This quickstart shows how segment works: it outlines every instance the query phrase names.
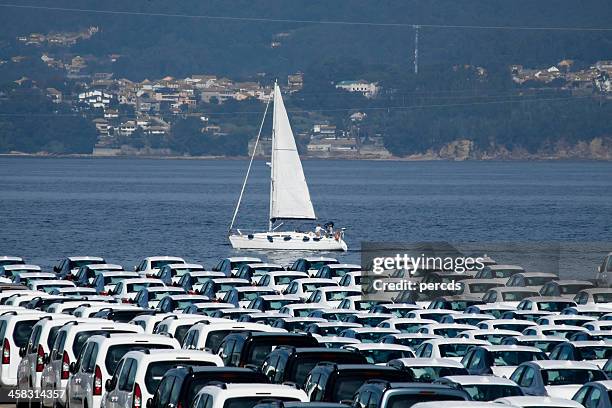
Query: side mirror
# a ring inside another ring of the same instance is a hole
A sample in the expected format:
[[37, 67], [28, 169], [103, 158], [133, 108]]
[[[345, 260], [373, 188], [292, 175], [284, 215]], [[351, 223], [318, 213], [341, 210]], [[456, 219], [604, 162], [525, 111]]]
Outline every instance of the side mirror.
[[60, 271], [59, 267], [58, 266], [54, 266], [53, 269], [54, 272], [59, 273]]
[[604, 272], [604, 268], [602, 267], [605, 265], [601, 264], [603, 265], [599, 265], [598, 268], [598, 273], [602, 273]]
[[24, 346], [20, 347], [19, 352], [19, 356], [23, 358], [26, 354], [26, 348], [27, 347]]
[[48, 353], [45, 353], [43, 356], [43, 361], [44, 365], [47, 365], [50, 361], [50, 357]]
[[112, 390], [112, 381], [111, 379], [107, 379], [105, 383], [105, 391], [109, 392], [110, 391]]
[[152, 398], [148, 398], [150, 399], [147, 399], [146, 406], [146, 408], [151, 408], [153, 403], [153, 399]]
[[77, 373], [76, 372], [76, 366], [75, 362], [71, 362], [69, 366], [69, 372], [73, 374]]
[[135, 272], [138, 272], [138, 267], [136, 266], [134, 266], [133, 269]]

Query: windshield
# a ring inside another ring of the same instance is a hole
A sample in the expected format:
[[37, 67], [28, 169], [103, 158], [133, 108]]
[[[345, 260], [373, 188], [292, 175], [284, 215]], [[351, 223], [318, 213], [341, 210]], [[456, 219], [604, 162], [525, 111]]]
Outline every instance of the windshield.
[[275, 279], [275, 283], [279, 285], [285, 285], [291, 283], [294, 279], [294, 277], [292, 276], [277, 276]]
[[260, 295], [264, 295], [269, 293], [266, 292], [248, 291], [250, 292], [237, 292], [240, 300], [243, 301], [251, 301], [255, 299]]
[[181, 261], [177, 260], [160, 260], [158, 261], [152, 261], [151, 264], [151, 268], [154, 269], [158, 269], [166, 265], [171, 264], [182, 263]]
[[336, 284], [331, 282], [316, 282], [312, 283], [303, 283], [302, 286], [304, 292], [312, 292], [319, 288], [319, 287], [336, 286]]
[[360, 353], [364, 355], [368, 363], [374, 364], [385, 363], [395, 359], [404, 358], [409, 358], [413, 356], [411, 352], [400, 350], [386, 350], [360, 350]]
[[499, 344], [501, 344], [502, 340], [509, 335], [505, 334], [493, 333], [491, 334], [479, 334], [475, 336], [474, 337], [479, 340], [485, 340], [494, 345]]
[[461, 375], [468, 374], [464, 368], [452, 367], [442, 367], [428, 366], [426, 367], [407, 367], [412, 373], [414, 383], [415, 382], [421, 382], [430, 383], [434, 380], [446, 376], [457, 375]]
[[574, 306], [573, 302], [553, 301], [551, 302], [537, 302], [538, 308], [541, 311], [560, 312], [565, 308]]
[[492, 401], [499, 398], [514, 396], [519, 396], [523, 394], [518, 386], [502, 385], [484, 385], [479, 384], [475, 385], [462, 385], [462, 387], [470, 396], [473, 401]]
[[502, 293], [502, 297], [504, 301], [520, 301], [525, 298], [528, 297], [537, 295], [537, 293], [533, 292], [522, 292], [524, 291], [518, 292], [504, 292]]
[[72, 346], [72, 350], [75, 356], [79, 356], [82, 348], [85, 342], [92, 336], [97, 335], [101, 335], [106, 333], [111, 332], [115, 334], [120, 333], [131, 333], [126, 331], [120, 331], [98, 330], [94, 330], [90, 331], [83, 331], [76, 334]]
[[541, 332], [545, 335], [550, 336], [554, 336], [563, 337], [567, 338], [577, 331], [582, 331], [579, 329], [573, 329], [575, 330], [569, 329], [553, 329], [549, 330], [544, 330]]
[[138, 283], [128, 284], [127, 287], [127, 292], [138, 292], [143, 289], [151, 287], [161, 287], [164, 285], [160, 282], [141, 282], [143, 283]]
[[[154, 394], [162, 378], [167, 371], [177, 366], [178, 364], [177, 360], [172, 360], [168, 361], [159, 361], [150, 363], [145, 374], [145, 386], [150, 394]], [[180, 360], [180, 366], [186, 367], [213, 366], [214, 364], [207, 361]]]
[[584, 384], [593, 381], [601, 381], [606, 379], [605, 375], [602, 371], [596, 370], [570, 369], [557, 369], [543, 370], [541, 373], [543, 381], [545, 385], [567, 385]]
[[608, 293], [605, 293], [593, 294], [593, 298], [595, 303], [612, 303], [612, 292]]
[[591, 285], [579, 284], [575, 284], [573, 285], [560, 285], [560, 290], [561, 294], [575, 294], [583, 289], [591, 287]]
[[466, 354], [467, 350], [475, 345], [473, 344], [466, 344], [462, 343], [460, 344], [443, 344], [439, 345], [439, 350], [441, 357], [462, 357]]
[[415, 333], [419, 331], [419, 329], [428, 324], [426, 323], [413, 323], [407, 322], [409, 323], [403, 323], [395, 324], [395, 329], [399, 330], [404, 333]]
[[329, 301], [340, 301], [349, 296], [353, 296], [361, 294], [360, 293], [356, 291], [332, 291], [326, 293], [326, 299]]
[[526, 282], [527, 286], [542, 286], [550, 281], [552, 279], [549, 277], [528, 277], [527, 279], [526, 277]]
[[522, 342], [523, 345], [528, 346], [535, 347], [539, 349], [544, 352], [550, 352], [562, 341], [555, 341], [535, 340], [537, 341], [532, 341]]
[[543, 360], [547, 358], [542, 352], [518, 351], [493, 351], [492, 355], [495, 366], [515, 366], [519, 365], [524, 362], [528, 361], [537, 360]]
[[109, 347], [106, 353], [105, 360], [105, 367], [109, 373], [114, 373], [117, 365], [121, 359], [127, 352], [135, 350], [160, 349], [170, 349], [174, 348], [170, 345], [164, 344], [120, 344], [118, 345], [113, 345]]
[[474, 283], [470, 284], [468, 283], [467, 285], [469, 288], [470, 293], [484, 293], [488, 291], [490, 289], [499, 285], [495, 283]]
[[582, 358], [586, 360], [606, 359], [606, 360], [612, 357], [612, 346], [605, 346], [588, 346], [579, 348]]
[[377, 342], [384, 336], [390, 334], [387, 332], [363, 332], [358, 334], [357, 333], [357, 338], [363, 343], [373, 343]]

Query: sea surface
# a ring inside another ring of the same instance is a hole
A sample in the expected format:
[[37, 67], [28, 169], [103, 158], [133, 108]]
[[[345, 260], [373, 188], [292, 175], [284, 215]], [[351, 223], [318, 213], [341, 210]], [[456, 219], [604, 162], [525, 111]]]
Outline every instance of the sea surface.
[[[560, 255], [556, 261], [567, 276], [591, 278], [605, 253], [612, 251], [612, 163], [555, 161], [529, 162], [429, 162], [306, 160], [303, 164], [315, 209], [321, 222], [333, 220], [337, 227], [345, 227], [350, 251], [336, 256], [349, 262], [359, 262], [361, 242], [410, 242], [449, 241], [461, 248], [494, 252], [497, 262], [524, 264], [531, 270], [547, 269], [548, 264], [537, 265], [541, 257], [534, 253], [499, 250], [506, 245], [527, 248], [538, 243], [556, 247]], [[1, 157], [0, 162], [0, 254], [25, 256], [29, 262], [50, 267], [63, 257], [71, 255], [100, 255], [129, 269], [145, 256], [165, 254], [178, 255], [211, 267], [222, 257], [239, 254], [228, 244], [227, 231], [248, 163], [244, 160], [191, 160], [112, 158], [27, 158]], [[269, 169], [263, 161], [255, 161], [236, 225], [244, 231], [265, 230], [268, 216]], [[282, 252], [254, 254], [284, 263], [303, 254]], [[314, 228], [312, 223], [301, 228]]]

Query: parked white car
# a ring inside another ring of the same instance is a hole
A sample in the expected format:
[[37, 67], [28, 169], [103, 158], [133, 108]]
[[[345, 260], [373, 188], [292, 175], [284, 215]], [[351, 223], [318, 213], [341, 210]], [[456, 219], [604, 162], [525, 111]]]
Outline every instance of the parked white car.
[[265, 399], [271, 399], [289, 402], [309, 402], [308, 397], [304, 391], [287, 385], [267, 384], [265, 386], [254, 384], [225, 384], [224, 386], [212, 385], [204, 386], [198, 393], [192, 405], [192, 408], [220, 408], [238, 406], [253, 406], [258, 401]]
[[42, 373], [41, 384], [43, 395], [41, 400], [43, 407], [54, 407], [57, 403], [66, 407], [66, 396], [65, 392], [70, 374], [70, 363], [75, 362], [80, 354], [83, 346], [88, 339], [95, 335], [113, 332], [124, 333], [134, 333], [143, 334], [142, 327], [125, 323], [118, 323], [110, 321], [94, 321], [84, 323], [72, 321], [66, 324], [59, 330], [52, 348]]
[[71, 374], [67, 387], [67, 396], [70, 407], [90, 408], [99, 408], [101, 403], [104, 385], [115, 371], [121, 358], [128, 352], [133, 350], [162, 349], [166, 351], [179, 348], [178, 342], [174, 339], [158, 335], [140, 334], [136, 337], [132, 334], [117, 334], [107, 333], [90, 337], [84, 345], [77, 361], [69, 366]]
[[129, 351], [119, 363], [113, 377], [105, 382], [105, 391], [101, 406], [105, 408], [121, 408], [137, 406], [143, 407], [143, 403], [153, 396], [165, 372], [179, 365], [190, 366], [223, 366], [220, 356], [201, 351], [187, 350], [168, 350], [148, 349], [141, 351]]

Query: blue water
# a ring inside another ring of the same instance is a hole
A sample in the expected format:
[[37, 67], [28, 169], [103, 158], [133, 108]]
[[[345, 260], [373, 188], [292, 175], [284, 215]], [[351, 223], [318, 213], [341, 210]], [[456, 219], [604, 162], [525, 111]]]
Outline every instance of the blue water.
[[[340, 258], [358, 262], [360, 242], [365, 241], [414, 241], [493, 242], [556, 241], [572, 247], [583, 247], [584, 259], [572, 265], [575, 277], [592, 271], [605, 251], [612, 251], [612, 162], [409, 162], [306, 160], [304, 166], [315, 208], [321, 221], [334, 220], [337, 226], [344, 226], [351, 251]], [[130, 267], [146, 255], [173, 254], [210, 266], [220, 258], [234, 253], [226, 239], [226, 233], [247, 164], [246, 160], [179, 160], [60, 158], [0, 158], [0, 254], [22, 255], [30, 262], [49, 267], [64, 255], [103, 255], [110, 261]], [[262, 160], [256, 163], [237, 224], [243, 230], [267, 228], [269, 168]], [[284, 254], [268, 254], [272, 260], [286, 261], [298, 254]]]

